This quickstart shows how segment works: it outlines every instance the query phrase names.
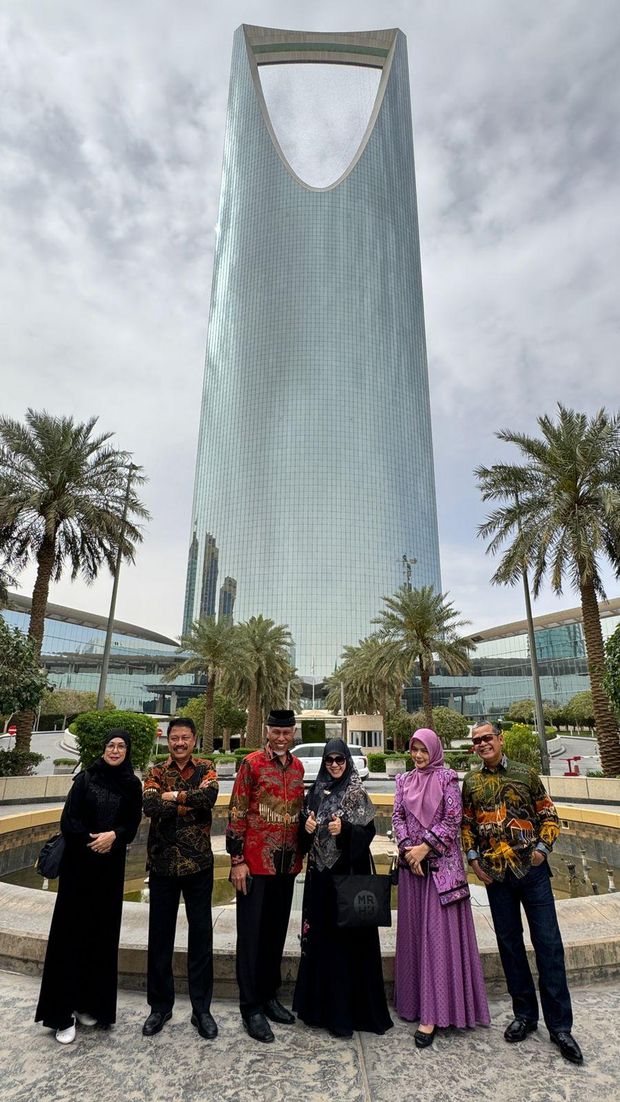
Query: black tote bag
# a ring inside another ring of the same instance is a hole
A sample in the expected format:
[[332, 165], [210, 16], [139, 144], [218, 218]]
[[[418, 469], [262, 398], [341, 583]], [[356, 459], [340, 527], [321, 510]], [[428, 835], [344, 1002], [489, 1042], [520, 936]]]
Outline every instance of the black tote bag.
[[381, 875], [376, 873], [374, 862], [371, 855], [372, 872], [368, 874], [351, 874], [337, 875], [333, 877], [336, 895], [336, 924], [338, 928], [368, 928], [384, 926], [388, 927], [392, 925], [390, 898], [393, 879], [392, 875]]

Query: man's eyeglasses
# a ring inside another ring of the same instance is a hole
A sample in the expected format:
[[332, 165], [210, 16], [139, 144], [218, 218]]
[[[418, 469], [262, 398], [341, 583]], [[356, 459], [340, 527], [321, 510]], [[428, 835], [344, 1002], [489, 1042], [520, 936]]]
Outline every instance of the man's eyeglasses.
[[330, 765], [341, 765], [345, 763], [346, 759], [343, 755], [330, 755], [325, 757], [325, 764]]
[[487, 744], [492, 742], [495, 734], [486, 734], [476, 737], [472, 738], [472, 744], [474, 748], [478, 747], [482, 744]]

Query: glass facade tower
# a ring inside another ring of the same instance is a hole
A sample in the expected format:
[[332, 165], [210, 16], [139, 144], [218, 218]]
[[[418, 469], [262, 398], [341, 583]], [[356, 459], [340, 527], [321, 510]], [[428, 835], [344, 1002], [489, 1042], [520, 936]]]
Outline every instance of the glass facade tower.
[[[371, 630], [383, 598], [403, 583], [403, 562], [414, 564], [412, 584], [441, 587], [406, 41], [400, 30], [333, 34], [305, 33], [241, 26], [234, 41], [191, 531], [200, 545], [190, 553], [190, 571], [214, 568], [208, 548], [217, 546], [219, 568], [237, 582], [235, 620], [261, 613], [290, 627], [301, 673], [330, 674], [345, 644], [354, 644]], [[262, 93], [258, 65], [303, 62], [368, 65], [382, 70], [377, 95], [364, 137], [350, 165], [337, 181], [324, 189], [310, 186], [295, 174], [278, 143]], [[194, 595], [193, 616], [199, 616], [208, 578], [188, 578], [187, 592]]]

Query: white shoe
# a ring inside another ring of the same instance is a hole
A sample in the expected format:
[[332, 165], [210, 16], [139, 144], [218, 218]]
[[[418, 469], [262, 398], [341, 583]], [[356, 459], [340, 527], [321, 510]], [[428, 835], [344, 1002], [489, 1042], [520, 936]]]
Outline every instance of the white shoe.
[[68, 1028], [60, 1030], [56, 1030], [55, 1037], [58, 1042], [65, 1045], [74, 1042], [76, 1037], [76, 1027], [74, 1021]]
[[97, 1025], [97, 1019], [91, 1015], [86, 1013], [82, 1013], [75, 1011], [75, 1017], [79, 1024], [85, 1027], [93, 1027]]

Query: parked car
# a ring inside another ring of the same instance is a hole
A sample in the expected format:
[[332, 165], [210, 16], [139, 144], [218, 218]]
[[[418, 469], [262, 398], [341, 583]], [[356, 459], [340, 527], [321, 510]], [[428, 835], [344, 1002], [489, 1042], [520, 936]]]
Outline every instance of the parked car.
[[[294, 747], [290, 753], [300, 759], [304, 767], [304, 784], [310, 784], [316, 779], [325, 747], [325, 743], [311, 744], [301, 744]], [[349, 748], [355, 766], [362, 780], [366, 779], [369, 774], [368, 763], [361, 747], [350, 744]]]

